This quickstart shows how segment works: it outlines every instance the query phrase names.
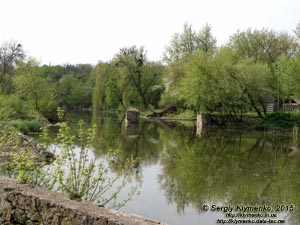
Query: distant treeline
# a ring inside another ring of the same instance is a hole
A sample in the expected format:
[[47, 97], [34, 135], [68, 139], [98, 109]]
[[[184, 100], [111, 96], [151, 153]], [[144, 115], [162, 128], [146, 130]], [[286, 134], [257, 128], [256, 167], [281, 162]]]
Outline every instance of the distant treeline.
[[43, 116], [54, 120], [57, 107], [74, 108], [89, 108], [123, 110], [130, 106], [137, 107], [142, 110], [152, 110], [173, 107], [180, 111], [216, 113], [242, 119], [244, 114], [248, 112], [254, 112], [263, 119], [267, 113], [267, 104], [272, 102], [279, 106], [285, 101], [292, 98], [300, 98], [300, 22], [292, 34], [268, 29], [250, 29], [243, 31], [238, 31], [230, 37], [229, 42], [222, 46], [217, 46], [217, 41], [212, 33], [212, 28], [207, 24], [196, 32], [190, 24], [185, 24], [182, 31], [174, 34], [165, 50], [162, 63], [149, 61], [144, 48], [134, 46], [122, 48], [109, 62], [100, 62], [96, 65], [83, 64], [73, 65], [40, 65], [35, 59], [27, 57], [22, 45], [12, 41], [3, 43], [0, 47], [0, 119], [5, 120], [12, 118], [25, 118], [39, 116]]

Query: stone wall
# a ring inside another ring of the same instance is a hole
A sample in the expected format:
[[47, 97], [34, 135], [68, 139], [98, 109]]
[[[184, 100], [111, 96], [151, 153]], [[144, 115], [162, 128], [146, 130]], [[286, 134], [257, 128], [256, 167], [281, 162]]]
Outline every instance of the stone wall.
[[40, 187], [35, 187], [25, 184], [21, 184], [9, 178], [0, 176], [0, 224], [3, 225], [19, 224], [30, 225], [154, 225], [161, 224], [160, 222], [154, 221], [137, 216], [125, 214], [117, 211], [103, 208], [89, 202], [70, 200], [69, 198], [62, 194], [44, 189]]

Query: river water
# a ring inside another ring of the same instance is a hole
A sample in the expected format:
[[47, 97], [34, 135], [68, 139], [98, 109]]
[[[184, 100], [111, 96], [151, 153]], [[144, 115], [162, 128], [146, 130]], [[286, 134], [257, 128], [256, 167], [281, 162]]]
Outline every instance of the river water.
[[[231, 219], [251, 219], [252, 224], [268, 222], [285, 222], [282, 224], [300, 224], [300, 214], [298, 208], [300, 200], [299, 194], [300, 186], [300, 153], [297, 149], [299, 142], [291, 133], [271, 133], [237, 130], [219, 129], [215, 128], [203, 129], [201, 136], [197, 136], [195, 122], [165, 122], [142, 120], [138, 128], [132, 131], [126, 131], [124, 123], [114, 115], [105, 113], [95, 115], [81, 114], [87, 123], [97, 124], [100, 145], [93, 150], [96, 157], [101, 157], [105, 149], [117, 148], [119, 152], [119, 160], [123, 161], [127, 157], [132, 156], [137, 162], [135, 166], [135, 172], [140, 174], [141, 178], [140, 194], [135, 196], [120, 210], [128, 213], [140, 215], [172, 225], [184, 225], [215, 224], [224, 222]], [[247, 214], [241, 214], [242, 206], [251, 208], [258, 207], [259, 211], [251, 211]], [[225, 206], [233, 208], [231, 217], [226, 217]], [[249, 218], [254, 212], [264, 214], [264, 217]], [[73, 114], [73, 119], [75, 122], [78, 115]], [[205, 205], [209, 207], [208, 211], [203, 210]], [[267, 221], [256, 221], [263, 218]], [[233, 216], [243, 216], [243, 218]]]
[[[88, 156], [97, 160], [105, 160], [106, 154], [109, 149], [118, 149], [118, 154], [114, 156], [116, 162], [125, 162], [127, 158], [132, 158], [135, 162], [131, 169], [131, 173], [138, 174], [140, 180], [131, 179], [127, 182], [137, 186], [138, 190], [120, 210], [127, 213], [135, 214], [173, 225], [191, 225], [234, 224], [271, 224], [275, 222], [288, 225], [300, 224], [300, 199], [299, 195], [300, 187], [300, 153], [298, 149], [299, 141], [289, 133], [262, 132], [212, 128], [204, 128], [200, 136], [196, 134], [196, 127], [194, 122], [168, 122], [141, 120], [139, 126], [133, 130], [126, 130], [123, 121], [114, 114], [85, 112], [68, 114], [72, 129], [76, 129], [75, 121], [82, 119], [88, 124], [97, 124], [96, 140], [93, 148], [89, 150]], [[116, 198], [123, 199], [131, 191], [130, 187], [125, 186]], [[107, 164], [116, 173], [127, 172], [118, 166]], [[113, 185], [106, 195], [113, 193], [117, 185]], [[242, 211], [247, 208], [247, 213]]]

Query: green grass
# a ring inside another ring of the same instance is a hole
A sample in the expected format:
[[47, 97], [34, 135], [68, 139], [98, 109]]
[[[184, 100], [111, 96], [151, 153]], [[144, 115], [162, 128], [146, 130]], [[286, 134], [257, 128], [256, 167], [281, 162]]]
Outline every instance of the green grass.
[[169, 114], [167, 117], [175, 119], [186, 119], [191, 120], [189, 119], [194, 119], [196, 118], [196, 114], [192, 111], [188, 110], [185, 110], [185, 111], [174, 114]]

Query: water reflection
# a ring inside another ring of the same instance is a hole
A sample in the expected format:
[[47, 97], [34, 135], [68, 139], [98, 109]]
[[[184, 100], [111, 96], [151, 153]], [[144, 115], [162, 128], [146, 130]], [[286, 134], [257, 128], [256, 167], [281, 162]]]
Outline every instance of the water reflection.
[[[283, 204], [287, 205], [292, 204], [299, 206], [299, 199], [297, 195], [300, 185], [299, 158], [290, 158], [289, 147], [293, 143], [288, 139], [272, 139], [262, 136], [258, 133], [234, 132], [216, 130], [203, 134], [201, 138], [192, 140], [175, 131], [172, 140], [164, 143], [164, 153], [161, 162], [162, 166], [162, 170], [159, 176], [159, 181], [161, 188], [166, 194], [169, 203], [175, 203], [177, 206], [178, 213], [183, 213], [186, 206], [192, 205], [201, 214], [203, 204], [221, 202], [233, 205], [241, 204], [250, 205], [267, 205], [274, 206], [278, 204]], [[299, 218], [293, 218], [296, 222], [290, 224], [299, 224]], [[292, 217], [296, 217], [297, 213], [291, 213]]]
[[[98, 140], [95, 145], [95, 154], [99, 157], [105, 155], [108, 149], [118, 149], [119, 153], [116, 157], [116, 163], [110, 167], [116, 171], [121, 171], [123, 163], [131, 156], [137, 161], [131, 171], [143, 175], [143, 170], [148, 170], [150, 166], [157, 165], [161, 167], [156, 179], [152, 181], [153, 186], [158, 185], [160, 190], [152, 194], [152, 197], [161, 193], [165, 196], [165, 202], [162, 208], [176, 206], [178, 216], [183, 218], [188, 209], [193, 208], [199, 219], [190, 224], [199, 224], [200, 219], [209, 215], [202, 211], [203, 204], [211, 204], [218, 203], [235, 205], [239, 204], [252, 205], [269, 205], [274, 207], [278, 204], [295, 205], [296, 210], [289, 214], [288, 224], [300, 224], [300, 219], [298, 207], [300, 202], [298, 195], [300, 187], [300, 172], [299, 143], [292, 135], [266, 134], [258, 132], [212, 129], [203, 129], [200, 137], [196, 135], [196, 127], [194, 123], [185, 124], [143, 120], [133, 136], [126, 133], [123, 121], [115, 116], [93, 114], [92, 122], [98, 125]], [[148, 207], [148, 214], [151, 218], [158, 219], [162, 218], [165, 210], [161, 210], [161, 215], [151, 214], [151, 210], [156, 211]], [[184, 220], [179, 219], [177, 224], [185, 224]], [[164, 222], [168, 223], [171, 218], [163, 218]], [[144, 182], [149, 177], [143, 177]], [[151, 199], [145, 199], [142, 201], [151, 201]], [[215, 221], [211, 221], [213, 225]]]
[[98, 128], [97, 131], [97, 136], [98, 138], [95, 143], [95, 148], [94, 153], [99, 157], [105, 155], [109, 149], [118, 149], [119, 154], [116, 156], [116, 160], [121, 164], [126, 161], [129, 157], [133, 157], [136, 162], [136, 166], [141, 170], [143, 168], [139, 166], [142, 160], [143, 165], [150, 165], [157, 164], [159, 160], [162, 147], [160, 143], [160, 135], [156, 125], [150, 122], [144, 121], [138, 125], [140, 127], [135, 128], [134, 135], [132, 133], [128, 134], [125, 128], [124, 121], [119, 119], [114, 115], [106, 115], [106, 117], [100, 115], [95, 113], [93, 116], [93, 124], [96, 124]]

